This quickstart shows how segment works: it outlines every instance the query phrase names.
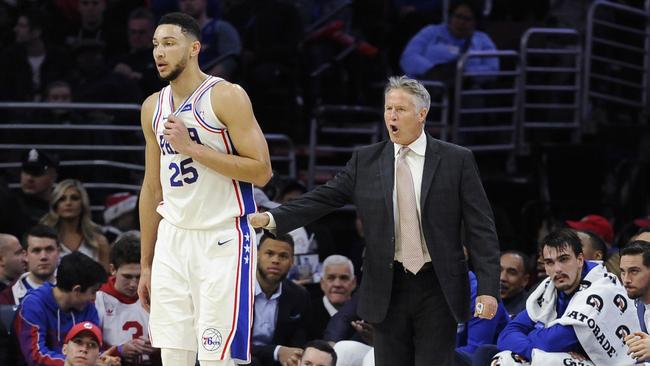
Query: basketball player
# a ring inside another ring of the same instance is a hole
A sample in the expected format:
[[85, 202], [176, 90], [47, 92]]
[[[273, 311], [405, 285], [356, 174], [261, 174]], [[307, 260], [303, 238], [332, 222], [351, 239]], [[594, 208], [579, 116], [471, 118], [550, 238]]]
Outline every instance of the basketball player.
[[201, 365], [233, 365], [235, 361], [246, 362], [250, 360], [250, 333], [255, 275], [255, 234], [245, 215], [256, 211], [252, 184], [264, 186], [272, 176], [267, 144], [254, 116], [249, 98], [241, 87], [203, 73], [199, 68], [197, 60], [201, 48], [199, 26], [193, 18], [180, 12], [162, 16], [153, 38], [153, 53], [159, 76], [170, 84], [147, 99], [142, 105], [141, 120], [146, 142], [146, 166], [140, 204], [141, 234], [141, 277], [138, 292], [143, 305], [150, 308], [150, 338], [153, 346], [160, 348], [163, 365], [194, 365], [197, 354]]

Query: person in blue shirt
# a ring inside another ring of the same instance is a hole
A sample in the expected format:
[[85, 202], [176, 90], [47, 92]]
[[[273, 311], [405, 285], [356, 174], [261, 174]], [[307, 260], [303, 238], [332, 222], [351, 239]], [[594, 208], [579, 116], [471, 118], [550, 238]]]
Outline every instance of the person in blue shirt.
[[[557, 293], [556, 313], [558, 318], [562, 317], [570, 301], [579, 288], [582, 279], [593, 269], [597, 267], [597, 263], [585, 261], [580, 240], [575, 232], [570, 229], [562, 229], [546, 236], [542, 242], [542, 255], [546, 272], [551, 279]], [[528, 310], [524, 310], [511, 321], [500, 334], [497, 343], [497, 349], [502, 350], [509, 350], [530, 362], [533, 347], [546, 352], [572, 352], [585, 355], [573, 327], [559, 324], [548, 327], [541, 327], [530, 319]]]
[[95, 296], [98, 289], [107, 279], [107, 275], [102, 266], [89, 257], [79, 252], [74, 252], [62, 258], [56, 277], [57, 282], [56, 286], [46, 283], [26, 295], [17, 311], [14, 327], [17, 335], [21, 350], [28, 366], [60, 366], [64, 364], [65, 357], [62, 352], [62, 347], [67, 333], [76, 324], [80, 322], [89, 321], [95, 324], [99, 323], [98, 314], [94, 304]]
[[[409, 41], [400, 58], [400, 67], [407, 76], [419, 79], [441, 79], [450, 80], [454, 73], [457, 61], [460, 56], [469, 51], [491, 51], [496, 50], [496, 46], [487, 34], [476, 30], [477, 20], [480, 12], [470, 1], [457, 1], [450, 6], [449, 21], [445, 23], [427, 26], [422, 29]], [[465, 71], [499, 71], [499, 61], [497, 57], [479, 58], [475, 57], [469, 59], [465, 65]]]

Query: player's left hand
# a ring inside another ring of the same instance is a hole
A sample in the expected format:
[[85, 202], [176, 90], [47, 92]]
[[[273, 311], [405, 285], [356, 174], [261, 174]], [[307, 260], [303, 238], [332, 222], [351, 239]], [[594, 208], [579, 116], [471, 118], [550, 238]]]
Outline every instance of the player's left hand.
[[189, 155], [190, 149], [194, 143], [190, 138], [187, 128], [182, 120], [178, 117], [170, 113], [167, 120], [164, 124], [164, 129], [163, 134], [165, 138], [171, 145], [173, 149], [179, 153], [186, 155]]
[[476, 306], [474, 316], [485, 319], [491, 319], [495, 316], [497, 309], [497, 303], [496, 299], [492, 296], [488, 295], [481, 295], [476, 297]]

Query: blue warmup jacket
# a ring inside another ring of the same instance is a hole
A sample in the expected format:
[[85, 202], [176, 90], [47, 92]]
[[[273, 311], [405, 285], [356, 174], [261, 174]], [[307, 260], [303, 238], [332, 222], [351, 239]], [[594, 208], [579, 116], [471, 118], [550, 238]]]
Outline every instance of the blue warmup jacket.
[[[509, 350], [524, 357], [530, 361], [533, 347], [546, 352], [560, 352], [581, 351], [582, 349], [575, 332], [572, 326], [566, 326], [558, 324], [547, 328], [541, 323], [536, 323], [531, 320], [526, 309], [515, 317], [504, 329], [499, 336], [496, 347], [500, 350]], [[556, 306], [556, 311], [559, 317], [563, 315], [573, 294], [567, 295], [562, 291], [558, 291], [558, 298]], [[595, 268], [598, 264], [593, 262], [586, 261], [580, 278], [584, 279], [588, 272]]]
[[[458, 326], [457, 334], [456, 351], [463, 352], [470, 355], [482, 344], [494, 344], [499, 334], [509, 321], [508, 311], [502, 301], [499, 301], [496, 315], [491, 319], [484, 319], [476, 317], [472, 317], [468, 322]], [[473, 271], [468, 272], [470, 284], [471, 298], [470, 304], [472, 315], [474, 312], [477, 294], [477, 279]]]
[[15, 331], [17, 335], [22, 353], [29, 366], [63, 366], [65, 357], [62, 353], [62, 347], [66, 334], [74, 324], [85, 321], [89, 321], [95, 324], [99, 324], [98, 314], [93, 303], [89, 303], [82, 311], [72, 310], [68, 312], [62, 311], [56, 301], [53, 294], [53, 284], [46, 283], [39, 288], [31, 291], [24, 297], [18, 310], [14, 324]]

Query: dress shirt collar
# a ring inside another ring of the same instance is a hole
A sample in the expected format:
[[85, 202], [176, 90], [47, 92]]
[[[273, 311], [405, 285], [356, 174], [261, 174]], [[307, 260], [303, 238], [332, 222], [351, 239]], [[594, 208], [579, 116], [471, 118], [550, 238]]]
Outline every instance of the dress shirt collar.
[[[426, 136], [423, 130], [419, 137], [414, 141], [410, 144], [408, 146], [409, 149], [418, 155], [425, 156], [426, 148]], [[399, 154], [399, 150], [401, 149], [402, 145], [396, 144], [394, 142], [394, 155], [396, 159]]]
[[331, 317], [335, 315], [338, 311], [336, 308], [329, 300], [326, 296], [323, 296], [323, 303], [324, 307], [330, 316]]
[[[259, 297], [261, 294], [266, 300], [266, 296], [261, 288], [259, 284], [260, 283], [256, 281], [255, 293], [255, 297]], [[282, 282], [280, 282], [280, 284], [277, 289], [276, 292], [272, 294], [271, 298], [267, 300], [274, 300], [278, 298], [282, 293]]]

